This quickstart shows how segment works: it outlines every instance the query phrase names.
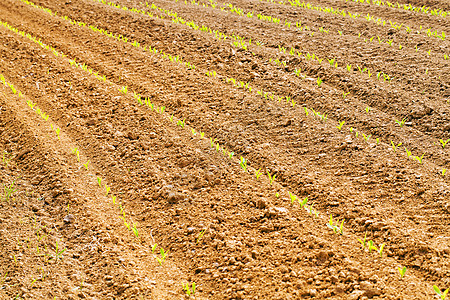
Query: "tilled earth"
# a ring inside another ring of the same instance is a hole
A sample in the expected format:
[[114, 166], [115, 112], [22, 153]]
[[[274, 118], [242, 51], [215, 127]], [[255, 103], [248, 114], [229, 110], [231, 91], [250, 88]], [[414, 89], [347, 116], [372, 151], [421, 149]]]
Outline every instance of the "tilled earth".
[[[450, 58], [450, 43], [444, 32], [450, 28], [449, 2], [414, 0], [412, 6], [431, 6], [427, 12], [352, 1], [278, 2], [246, 0], [227, 2], [164, 1], [38, 0], [2, 0], [0, 6], [0, 120], [1, 183], [0, 204], [0, 298], [9, 299], [434, 299], [434, 284], [442, 291], [450, 287], [450, 170]], [[429, 13], [435, 9], [445, 14]]]

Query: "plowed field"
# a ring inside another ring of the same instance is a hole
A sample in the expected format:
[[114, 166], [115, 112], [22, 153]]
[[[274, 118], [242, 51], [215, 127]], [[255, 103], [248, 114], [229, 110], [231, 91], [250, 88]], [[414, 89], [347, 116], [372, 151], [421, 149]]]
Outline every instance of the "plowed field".
[[158, 0], [143, 2], [136, 0], [1, 0], [0, 5], [0, 221], [0, 299], [418, 299], [443, 299], [450, 284], [450, 137], [450, 36], [450, 2], [443, 0], [419, 0], [397, 3], [368, 0], [279, 1], [233, 0], [227, 2]]

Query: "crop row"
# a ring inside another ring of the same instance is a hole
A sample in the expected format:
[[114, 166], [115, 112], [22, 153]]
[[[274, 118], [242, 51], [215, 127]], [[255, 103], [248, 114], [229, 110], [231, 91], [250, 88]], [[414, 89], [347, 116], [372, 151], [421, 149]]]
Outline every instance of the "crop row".
[[[221, 76], [222, 80], [227, 83], [231, 84], [237, 88], [241, 88], [248, 92], [266, 99], [270, 99], [279, 102], [286, 102], [290, 104], [294, 109], [296, 104], [296, 103], [291, 97], [287, 96], [279, 96], [274, 93], [269, 91], [258, 90], [254, 88], [247, 83], [223, 76]], [[312, 112], [317, 117], [326, 122], [328, 118], [327, 114], [317, 112], [313, 109], [304, 107], [305, 114], [308, 115], [308, 110]], [[358, 138], [358, 135], [362, 135], [367, 142], [371, 135], [362, 134], [354, 129], [350, 127], [350, 131], [354, 133]], [[142, 48], [139, 43], [129, 41], [126, 39], [122, 38], [121, 41], [132, 45], [137, 48]], [[85, 24], [80, 25], [80, 22], [71, 21], [72, 24], [77, 25], [84, 27], [90, 28], [92, 30], [99, 32], [98, 28], [93, 29], [93, 27]], [[214, 71], [208, 71], [205, 75], [215, 77], [217, 73]], [[343, 123], [341, 122], [336, 122], [340, 124], [336, 127], [341, 131]], [[122, 92], [126, 92], [127, 88], [126, 86], [121, 88]], [[108, 36], [112, 37], [113, 36], [122, 36], [117, 34], [113, 35], [111, 32]], [[319, 77], [317, 83], [320, 88], [321, 82]], [[442, 174], [445, 174], [445, 168], [442, 168]], [[423, 154], [422, 156], [412, 156], [414, 157], [423, 158]], [[378, 144], [381, 140], [377, 138], [376, 140]], [[85, 65], [86, 70], [90, 69]], [[192, 65], [189, 63], [184, 63], [187, 65]], [[419, 162], [422, 163], [422, 159], [419, 160]], [[343, 98], [347, 95], [343, 94]], [[62, 18], [67, 19], [67, 16]], [[75, 60], [71, 60], [72, 62]], [[48, 10], [45, 11], [49, 12]]]

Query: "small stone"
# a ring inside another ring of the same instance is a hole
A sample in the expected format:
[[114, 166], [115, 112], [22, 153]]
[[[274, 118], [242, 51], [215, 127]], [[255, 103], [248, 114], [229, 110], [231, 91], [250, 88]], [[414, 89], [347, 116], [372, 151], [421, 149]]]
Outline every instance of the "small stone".
[[319, 261], [323, 262], [327, 260], [328, 258], [328, 252], [323, 250], [322, 250], [318, 252], [316, 256]]
[[194, 232], [196, 228], [194, 227], [188, 227], [187, 230], [188, 234], [192, 234]]
[[72, 223], [75, 219], [73, 215], [71, 214], [69, 214], [65, 216], [63, 220], [66, 224], [68, 224]]
[[169, 203], [176, 203], [184, 199], [184, 195], [181, 193], [173, 192], [169, 192], [167, 199]]

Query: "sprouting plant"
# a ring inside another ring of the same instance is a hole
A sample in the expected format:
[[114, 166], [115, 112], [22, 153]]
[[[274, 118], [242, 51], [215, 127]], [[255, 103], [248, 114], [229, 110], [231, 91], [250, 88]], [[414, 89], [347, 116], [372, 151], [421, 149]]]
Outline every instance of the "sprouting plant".
[[272, 177], [269, 171], [267, 171], [267, 173], [269, 177], [269, 181], [271, 186], [274, 181], [276, 176], [276, 175], [275, 173]]
[[204, 134], [206, 133], [200, 131], [200, 138], [203, 139], [204, 138]]
[[185, 119], [181, 120], [183, 121], [179, 120], [177, 121], [177, 125], [182, 127], [183, 129], [185, 125]]
[[363, 133], [362, 132], [363, 137], [367, 142], [368, 140], [371, 136], [372, 135], [367, 135], [367, 136]]
[[342, 128], [345, 123], [345, 121], [341, 121], [341, 123], [340, 121], [338, 126], [336, 126], [340, 132]]
[[2, 287], [4, 282], [6, 281], [6, 278], [8, 274], [8, 272], [6, 272], [5, 275], [0, 277], [0, 289]]
[[376, 138], [376, 143], [379, 144], [380, 142], [379, 138]]
[[85, 166], [86, 170], [88, 170], [88, 166], [90, 162], [90, 160], [89, 160], [85, 163], [87, 164], [82, 164]]
[[352, 67], [351, 63], [350, 66], [348, 63], [346, 67], [348, 72], [351, 72], [352, 68]]
[[127, 86], [124, 86], [120, 88], [119, 91], [123, 93], [123, 94], [127, 94], [128, 90]]
[[446, 144], [450, 141], [450, 139], [448, 139], [445, 141], [442, 139], [439, 140], [439, 141], [441, 144], [443, 149], [445, 149]]
[[229, 159], [233, 159], [232, 158], [234, 154], [234, 152], [228, 152]]
[[247, 160], [241, 156], [240, 159], [240, 163], [239, 163], [242, 168], [243, 168], [244, 172], [248, 171], [247, 170]]
[[449, 292], [450, 288], [449, 288], [442, 292], [436, 285], [433, 285], [433, 288], [436, 293], [441, 299], [441, 300], [445, 300], [446, 297], [448, 292]]
[[308, 112], [309, 113], [307, 108], [305, 106], [304, 109], [306, 116], [308, 116]]
[[368, 243], [368, 249], [370, 254], [371, 250], [379, 251], [378, 250], [376, 246], [375, 246], [373, 241], [371, 239]]
[[101, 183], [102, 179], [101, 177], [97, 176], [97, 180], [99, 187], [101, 187]]
[[327, 227], [331, 228], [336, 234], [339, 233], [342, 235], [343, 233], [343, 227], [344, 221], [343, 219], [340, 225], [341, 226], [336, 225], [339, 223], [338, 221], [336, 222], [337, 224], [333, 224], [333, 219], [331, 213], [330, 215], [330, 219], [328, 223], [327, 222]]
[[65, 248], [60, 251], [59, 250], [59, 246], [58, 241], [56, 241], [55, 250], [55, 254], [51, 255], [48, 256], [51, 256], [48, 261], [52, 260], [53, 258], [56, 262], [60, 257], [62, 260], [62, 255], [67, 249]]
[[345, 93], [344, 91], [343, 94], [343, 99], [345, 99], [348, 94], [349, 96], [350, 92]]
[[197, 239], [196, 243], [198, 244], [201, 238], [202, 238], [206, 231], [206, 229], [205, 229], [201, 231], [198, 236]]
[[367, 114], [370, 110], [370, 108], [368, 105], [365, 109], [365, 110]]
[[391, 144], [394, 150], [395, 153], [397, 149], [397, 148], [403, 144], [401, 142], [396, 146], [392, 140], [391, 143]]
[[170, 122], [173, 122], [173, 113], [169, 118]]
[[196, 285], [194, 281], [192, 284], [192, 291], [190, 288], [188, 283], [185, 284], [187, 285], [182, 284], [183, 289], [186, 293], [188, 296], [189, 298], [191, 294], [194, 295], [195, 295]]
[[213, 140], [210, 136], [210, 145], [213, 149], [215, 142], [218, 140], [216, 139]]
[[110, 187], [105, 184], [106, 193], [106, 197], [109, 193], [110, 189]]
[[406, 272], [406, 267], [400, 268], [402, 267], [398, 267], [398, 270], [400, 274], [401, 278], [403, 278]]
[[117, 197], [116, 196], [112, 196], [113, 205], [117, 204], [116, 203], [116, 199]]
[[292, 206], [297, 199], [297, 196], [296, 196], [293, 194], [289, 192], [288, 193], [291, 200], [291, 201]]
[[427, 153], [423, 153], [422, 156], [418, 157], [420, 156], [416, 156], [415, 155], [414, 160], [417, 160], [421, 165], [424, 155]]
[[442, 176], [445, 176], [445, 174], [447, 170], [448, 169], [444, 168], [442, 170]]
[[18, 179], [16, 178], [9, 186], [7, 185], [3, 185], [4, 187], [4, 198], [8, 203], [12, 194], [17, 191], [14, 187], [15, 181]]
[[308, 197], [305, 197], [301, 202], [299, 198], [298, 202], [299, 202], [301, 208], [303, 208], [306, 204], [308, 200]]
[[397, 120], [395, 120], [395, 124], [396, 122], [400, 127], [404, 127], [403, 126], [405, 123], [407, 119], [405, 118], [404, 117], [401, 121]]
[[317, 78], [317, 83], [318, 87], [320, 87], [323, 81], [320, 79], [320, 77]]
[[255, 171], [255, 175], [257, 179], [258, 181], [260, 176], [261, 176], [262, 172], [261, 171], [261, 167], [260, 169]]
[[382, 254], [385, 244], [384, 242], [380, 247], [378, 251], [378, 252], [380, 256], [380, 258], [382, 258]]
[[162, 264], [165, 260], [169, 251], [165, 252], [164, 251], [162, 247], [160, 250], [161, 258], [157, 258], [157, 262], [158, 261], [161, 266]]
[[2, 160], [6, 167], [7, 167], [9, 162], [10, 162], [11, 158], [8, 158], [9, 153], [6, 151], [4, 151]]
[[405, 146], [404, 148], [406, 152], [408, 157], [410, 157], [412, 154], [411, 150], [410, 152]]
[[57, 135], [58, 139], [60, 139], [60, 128], [56, 128], [55, 131]]
[[363, 249], [365, 249], [366, 243], [367, 232], [366, 232], [363, 240], [359, 239], [358, 240], [362, 245]]
[[139, 239], [139, 235], [138, 230], [135, 223], [133, 221], [133, 227], [131, 228], [136, 238]]
[[156, 243], [151, 246], [152, 252], [153, 254], [157, 246], [157, 243]]

